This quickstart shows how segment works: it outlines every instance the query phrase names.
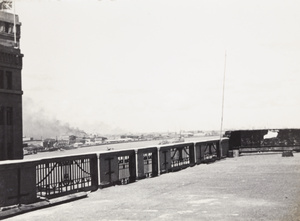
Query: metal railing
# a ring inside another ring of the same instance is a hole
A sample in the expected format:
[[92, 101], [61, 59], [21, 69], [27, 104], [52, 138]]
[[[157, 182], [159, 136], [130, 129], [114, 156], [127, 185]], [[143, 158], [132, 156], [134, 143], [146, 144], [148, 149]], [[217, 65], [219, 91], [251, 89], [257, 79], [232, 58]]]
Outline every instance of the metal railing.
[[200, 164], [198, 163], [212, 162], [216, 160], [221, 158], [220, 155], [221, 152], [220, 147], [220, 140], [210, 140], [208, 141], [197, 142], [195, 143], [196, 155], [196, 163]]
[[97, 189], [98, 176], [97, 167], [97, 154], [92, 154], [90, 155], [86, 155], [67, 157], [58, 158], [50, 159], [44, 159], [38, 162], [36, 166], [36, 182], [37, 196], [40, 196], [49, 198], [74, 192], [82, 191], [86, 191], [90, 190]]
[[185, 165], [189, 165], [190, 163], [190, 159], [189, 146], [183, 146], [185, 147], [181, 147], [173, 148], [171, 150], [171, 168], [178, 167]]
[[[113, 151], [90, 154], [75, 155], [64, 157], [47, 158], [38, 160], [9, 163], [8, 162], [0, 164], [0, 175], [4, 181], [2, 187], [0, 184], [0, 206], [6, 205], [36, 202], [38, 198], [45, 197], [49, 199], [82, 191], [94, 191], [100, 188], [118, 184], [125, 184], [134, 182], [138, 179], [156, 176], [160, 174], [180, 170], [196, 164], [205, 159], [218, 156], [219, 140], [211, 140], [198, 142], [173, 144], [154, 147], [141, 148], [134, 150], [125, 150]], [[14, 186], [12, 187], [10, 180], [13, 180]], [[100, 179], [98, 181], [98, 175], [100, 175]], [[224, 150], [227, 150], [227, 144]], [[9, 169], [10, 173], [6, 172]]]
[[152, 177], [153, 173], [152, 175], [152, 166], [153, 168], [152, 161], [152, 152], [148, 152], [150, 153], [144, 153], [143, 156], [144, 169], [144, 173], [146, 177]]
[[125, 156], [119, 156], [118, 159], [119, 176], [119, 180], [121, 183], [122, 184], [127, 184], [129, 183], [130, 173], [129, 160], [129, 156], [127, 155]]

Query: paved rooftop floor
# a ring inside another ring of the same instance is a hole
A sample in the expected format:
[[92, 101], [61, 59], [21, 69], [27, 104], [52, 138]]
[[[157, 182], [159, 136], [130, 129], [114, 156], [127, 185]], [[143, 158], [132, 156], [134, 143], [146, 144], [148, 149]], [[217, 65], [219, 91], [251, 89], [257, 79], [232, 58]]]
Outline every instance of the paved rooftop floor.
[[287, 221], [292, 220], [300, 220], [300, 153], [294, 153], [294, 157], [282, 157], [280, 153], [275, 154], [250, 154], [235, 158], [229, 158], [210, 164], [201, 164], [177, 172], [165, 174], [155, 178], [144, 179], [128, 185], [110, 187], [93, 192], [86, 198], [57, 206], [31, 212], [7, 219], [16, 221], [33, 220], [127, 220], [253, 220]]

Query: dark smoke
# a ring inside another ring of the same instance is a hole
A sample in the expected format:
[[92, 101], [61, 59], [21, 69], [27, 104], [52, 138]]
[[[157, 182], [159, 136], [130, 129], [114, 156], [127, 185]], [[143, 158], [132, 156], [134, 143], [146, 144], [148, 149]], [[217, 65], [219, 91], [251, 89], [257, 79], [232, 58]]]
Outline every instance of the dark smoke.
[[68, 123], [64, 123], [54, 118], [47, 117], [43, 109], [34, 109], [34, 105], [31, 99], [25, 98], [23, 101], [23, 136], [32, 137], [36, 139], [45, 138], [55, 138], [64, 135], [76, 135], [74, 136], [82, 137], [86, 135], [85, 131], [72, 127]]

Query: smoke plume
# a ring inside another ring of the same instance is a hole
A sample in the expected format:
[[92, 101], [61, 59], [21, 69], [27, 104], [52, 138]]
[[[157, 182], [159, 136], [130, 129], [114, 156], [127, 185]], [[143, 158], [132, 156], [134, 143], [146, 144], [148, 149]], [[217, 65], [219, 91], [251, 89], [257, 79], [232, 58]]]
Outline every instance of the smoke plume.
[[24, 97], [23, 101], [23, 136], [32, 137], [36, 139], [45, 138], [53, 138], [58, 137], [64, 135], [73, 135], [77, 136], [82, 137], [86, 135], [85, 131], [72, 127], [68, 123], [64, 123], [58, 120], [54, 117], [48, 117], [43, 109], [35, 108], [33, 101], [29, 98]]

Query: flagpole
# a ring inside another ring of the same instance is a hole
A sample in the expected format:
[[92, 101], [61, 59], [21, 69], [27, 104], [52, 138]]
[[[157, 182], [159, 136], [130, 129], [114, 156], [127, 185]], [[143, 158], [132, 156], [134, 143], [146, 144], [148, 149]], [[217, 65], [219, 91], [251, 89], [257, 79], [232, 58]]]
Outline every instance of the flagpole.
[[13, 10], [14, 18], [14, 47], [17, 48], [18, 48], [16, 36], [16, 20], [15, 5], [15, 1], [17, 0], [13, 0], [13, 4], [14, 12]]
[[225, 85], [225, 81], [226, 65], [226, 49], [225, 51], [225, 55], [224, 68], [223, 83], [222, 99], [222, 104], [221, 119], [220, 134], [220, 136], [219, 147], [221, 151], [221, 141], [222, 137], [223, 123], [224, 107], [224, 99]]

